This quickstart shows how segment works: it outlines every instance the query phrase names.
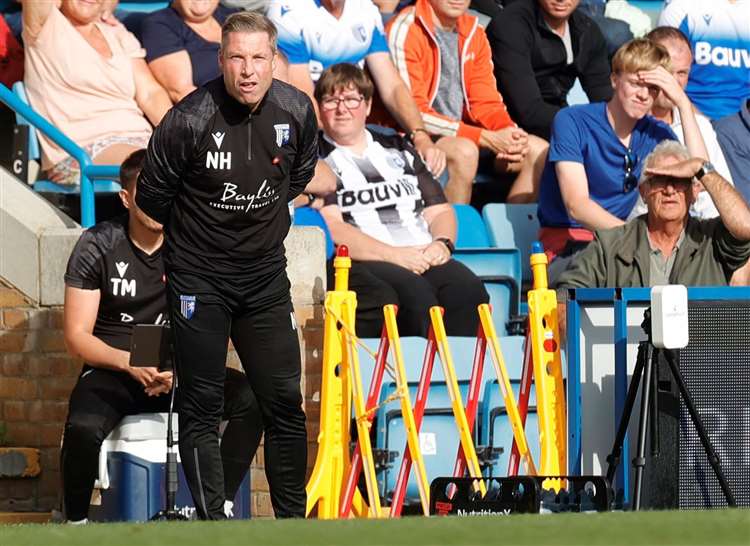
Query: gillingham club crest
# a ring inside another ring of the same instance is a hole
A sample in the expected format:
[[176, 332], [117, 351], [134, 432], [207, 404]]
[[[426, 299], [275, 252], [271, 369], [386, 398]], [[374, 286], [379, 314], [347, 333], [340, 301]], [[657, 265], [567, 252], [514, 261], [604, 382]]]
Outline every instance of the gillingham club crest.
[[195, 312], [196, 304], [196, 297], [194, 296], [180, 295], [180, 313], [185, 319], [190, 320]]
[[274, 125], [276, 141], [277, 147], [281, 147], [285, 145], [289, 142], [290, 136], [290, 125], [285, 123], [286, 124], [276, 124]]

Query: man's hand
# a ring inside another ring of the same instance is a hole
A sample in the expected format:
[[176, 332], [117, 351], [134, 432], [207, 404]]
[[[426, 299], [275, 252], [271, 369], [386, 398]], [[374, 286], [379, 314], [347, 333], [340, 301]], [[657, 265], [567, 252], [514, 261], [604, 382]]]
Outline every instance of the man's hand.
[[429, 269], [431, 265], [423, 251], [427, 247], [392, 247], [389, 261], [393, 263], [420, 275]]
[[692, 179], [701, 168], [704, 162], [704, 160], [700, 158], [693, 158], [675, 163], [658, 167], [648, 167], [645, 169], [645, 173], [650, 176], [666, 176], [684, 179]]
[[169, 370], [164, 372], [159, 372], [155, 378], [151, 386], [145, 388], [145, 391], [148, 396], [157, 396], [170, 391], [172, 387], [173, 373]]
[[667, 71], [664, 67], [659, 66], [651, 70], [638, 72], [637, 74], [639, 81], [647, 85], [656, 87], [662, 91], [669, 100], [675, 104], [678, 108], [685, 107], [691, 107], [690, 101], [683, 89], [671, 73]]
[[127, 369], [128, 374], [145, 388], [151, 387], [159, 373], [158, 369], [154, 367], [137, 367], [129, 366]]
[[438, 148], [427, 134], [421, 131], [417, 131], [414, 135], [413, 143], [415, 148], [430, 171], [436, 177], [440, 177], [446, 166], [446, 157], [445, 152]]
[[522, 129], [514, 127], [507, 127], [507, 128], [495, 131], [483, 130], [480, 135], [480, 146], [492, 150], [496, 155], [497, 159], [508, 161], [510, 163], [523, 161], [529, 149], [528, 142], [528, 134]]
[[450, 252], [445, 244], [440, 241], [434, 241], [426, 246], [422, 252], [431, 266], [441, 265], [447, 262], [450, 258]]

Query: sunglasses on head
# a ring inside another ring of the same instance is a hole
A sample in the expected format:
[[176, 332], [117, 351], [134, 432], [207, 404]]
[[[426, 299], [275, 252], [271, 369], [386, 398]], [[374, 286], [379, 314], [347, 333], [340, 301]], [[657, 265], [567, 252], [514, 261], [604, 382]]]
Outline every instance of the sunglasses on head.
[[634, 172], [635, 166], [637, 162], [637, 159], [634, 153], [629, 148], [624, 155], [624, 171], [623, 187], [622, 189], [623, 193], [628, 193], [634, 189], [635, 189], [638, 183], [638, 179]]

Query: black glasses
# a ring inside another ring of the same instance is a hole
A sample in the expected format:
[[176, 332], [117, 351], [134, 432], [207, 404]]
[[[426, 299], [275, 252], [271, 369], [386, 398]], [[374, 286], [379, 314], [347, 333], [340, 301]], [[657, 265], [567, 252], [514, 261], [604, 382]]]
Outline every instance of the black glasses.
[[624, 168], [625, 172], [623, 182], [623, 193], [628, 193], [634, 189], [638, 185], [638, 180], [633, 171], [634, 170], [637, 159], [630, 149], [628, 149], [624, 157]]
[[339, 104], [343, 102], [344, 106], [348, 109], [357, 109], [361, 103], [365, 98], [361, 95], [358, 96], [338, 97], [329, 97], [321, 99], [321, 109], [325, 111], [331, 111], [338, 108]]

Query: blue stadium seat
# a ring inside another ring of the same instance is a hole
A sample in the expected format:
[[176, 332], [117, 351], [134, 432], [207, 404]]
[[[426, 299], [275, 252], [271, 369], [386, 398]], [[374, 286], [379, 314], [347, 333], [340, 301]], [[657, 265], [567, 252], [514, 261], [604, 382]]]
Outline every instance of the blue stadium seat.
[[[497, 380], [490, 380], [485, 383], [484, 402], [479, 420], [480, 424], [479, 444], [492, 450], [494, 455], [488, 458], [483, 470], [484, 476], [501, 477], [507, 475], [508, 461], [512, 450], [513, 440], [513, 432], [503, 397], [500, 389]], [[539, 457], [539, 437], [535, 390], [533, 385], [530, 394], [529, 405], [525, 428], [526, 437], [534, 462], [538, 467]], [[514, 394], [514, 398], [518, 403], [518, 392], [520, 384], [520, 375], [514, 378], [511, 374], [511, 386]], [[520, 464], [519, 469], [520, 474], [524, 474], [524, 468]]]
[[296, 208], [294, 212], [293, 224], [300, 226], [315, 226], [320, 228], [324, 232], [326, 241], [326, 259], [331, 259], [333, 256], [335, 251], [335, 247], [328, 227], [319, 211], [310, 207], [302, 207]]
[[130, 12], [151, 12], [165, 8], [169, 5], [169, 2], [165, 0], [120, 0], [117, 7], [118, 10]]
[[493, 319], [498, 335], [505, 335], [507, 331], [507, 322], [510, 316], [518, 314], [520, 303], [521, 272], [520, 253], [515, 249], [499, 249], [493, 248], [484, 223], [479, 213], [471, 205], [454, 204], [458, 225], [456, 251], [453, 257], [471, 269], [483, 282], [490, 296], [490, 302], [493, 308]]
[[485, 205], [482, 214], [489, 236], [491, 244], [499, 248], [516, 248], [520, 250], [521, 260], [522, 278], [524, 282], [531, 282], [531, 272], [529, 260], [532, 243], [538, 239], [539, 226], [536, 204], [505, 204], [494, 203]]
[[[65, 185], [46, 180], [38, 180], [32, 185], [35, 191], [46, 193], [69, 194], [76, 194], [80, 193], [80, 187], [77, 185]], [[24, 118], [20, 114], [16, 113], [16, 123], [19, 125], [25, 125], [29, 127], [28, 136], [28, 155], [29, 159], [39, 161], [41, 156], [40, 149], [39, 140], [36, 129]], [[121, 190], [121, 186], [118, 181], [108, 180], [93, 180], [94, 189], [95, 193], [116, 193]], [[13, 83], [12, 90], [27, 106], [29, 103], [23, 82], [19, 82]]]
[[521, 259], [519, 249], [479, 248], [468, 249], [456, 249], [453, 258], [465, 265], [481, 279], [489, 295], [493, 313], [493, 320], [498, 336], [507, 335], [507, 323], [511, 316], [518, 315], [520, 307], [521, 267]]
[[[440, 361], [437, 354], [424, 417], [420, 433], [420, 443], [422, 447], [428, 481], [440, 476], [451, 475], [459, 442], [459, 438], [452, 412], [452, 408]], [[406, 435], [400, 409], [400, 401], [396, 399], [380, 407], [376, 414], [376, 422], [374, 448], [381, 456], [377, 474], [379, 491], [383, 497], [389, 499], [393, 491], [406, 444]], [[450, 337], [449, 342], [455, 370], [464, 405], [473, 364], [473, 356], [476, 340], [471, 337]], [[414, 403], [422, 365], [426, 340], [418, 337], [406, 337], [401, 339], [402, 349], [412, 404]], [[500, 338], [506, 366], [520, 369], [521, 365], [523, 337], [518, 336]], [[368, 391], [374, 362], [370, 356], [360, 347], [359, 353], [364, 392]], [[412, 470], [407, 488], [406, 503], [419, 503], [417, 484]], [[475, 445], [479, 437], [485, 402], [482, 398], [489, 389], [484, 388], [480, 394], [478, 413], [474, 429]], [[381, 405], [395, 390], [395, 381], [386, 374], [380, 399]], [[491, 382], [495, 375], [490, 355], [486, 354], [482, 384]], [[379, 339], [363, 340], [370, 350], [376, 351]], [[393, 359], [391, 351], [388, 361], [392, 363]]]
[[490, 240], [487, 233], [487, 229], [484, 224], [480, 215], [475, 208], [469, 205], [461, 204], [453, 204], [457, 220], [457, 238], [455, 246], [458, 248], [468, 248], [487, 247], [491, 246]]

